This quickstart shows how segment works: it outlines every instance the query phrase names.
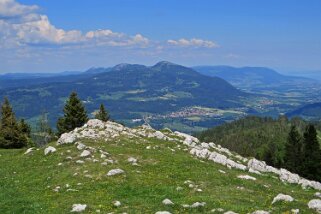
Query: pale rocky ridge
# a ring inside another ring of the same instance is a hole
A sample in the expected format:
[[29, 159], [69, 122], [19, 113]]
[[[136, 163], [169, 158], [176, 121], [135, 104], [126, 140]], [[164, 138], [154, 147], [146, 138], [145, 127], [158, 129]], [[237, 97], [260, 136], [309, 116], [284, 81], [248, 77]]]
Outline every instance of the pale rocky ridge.
[[[234, 153], [212, 142], [201, 142], [196, 138], [187, 134], [179, 132], [173, 132], [168, 129], [162, 132], [155, 130], [147, 124], [136, 128], [129, 128], [114, 122], [103, 122], [96, 119], [91, 119], [84, 126], [76, 129], [68, 133], [63, 134], [57, 141], [57, 145], [68, 144], [75, 144], [78, 150], [82, 151], [81, 156], [94, 162], [91, 158], [91, 152], [99, 152], [102, 158], [106, 158], [109, 154], [104, 151], [96, 151], [96, 148], [88, 147], [79, 141], [86, 139], [94, 141], [99, 141], [103, 140], [107, 142], [122, 137], [133, 139], [138, 138], [143, 140], [147, 138], [154, 138], [174, 142], [181, 146], [182, 150], [188, 152], [193, 156], [201, 160], [204, 159], [223, 165], [230, 169], [233, 168], [241, 171], [238, 178], [243, 179], [249, 179], [255, 182], [260, 176], [264, 176], [268, 174], [275, 174], [282, 182], [287, 183], [300, 185], [304, 188], [311, 188], [317, 190], [321, 190], [321, 183], [305, 179], [296, 174], [292, 173], [285, 169], [278, 169], [268, 165], [264, 162], [253, 158], [249, 159]], [[321, 213], [321, 199], [312, 199], [307, 206]], [[108, 172], [106, 176], [115, 176], [127, 173], [121, 169], [113, 169]], [[288, 195], [279, 194], [275, 199], [274, 204], [278, 199], [291, 202], [295, 199]], [[192, 208], [207, 205], [203, 202], [195, 202], [193, 205], [184, 205]], [[56, 151], [55, 147], [47, 147], [44, 152], [47, 155]], [[127, 161], [136, 166], [138, 160], [131, 156]], [[108, 164], [113, 163], [113, 160], [106, 159], [103, 163]], [[168, 199], [162, 203], [167, 204], [175, 203]], [[267, 211], [263, 211], [259, 210], [254, 213], [270, 213]], [[145, 149], [151, 149], [150, 144]], [[315, 197], [319, 197], [317, 192]], [[28, 154], [33, 151], [29, 151]]]
[[[155, 130], [147, 125], [135, 128], [129, 128], [114, 122], [105, 122], [95, 119], [91, 119], [82, 127], [74, 130], [68, 133], [63, 134], [57, 141], [58, 145], [71, 143], [75, 143], [80, 139], [89, 139], [96, 140], [105, 139], [105, 141], [111, 140], [121, 136], [125, 136], [129, 138], [143, 138], [145, 137], [178, 142], [188, 146], [190, 154], [201, 159], [206, 159], [225, 166], [249, 172], [249, 173], [258, 175], [266, 173], [272, 173], [278, 176], [281, 181], [288, 183], [301, 185], [304, 188], [310, 187], [321, 191], [321, 183], [305, 179], [294, 173], [292, 173], [285, 169], [278, 169], [268, 165], [264, 161], [260, 161], [254, 158], [248, 159], [233, 153], [227, 149], [220, 146], [212, 142], [207, 143], [201, 142], [196, 138], [187, 134], [179, 132], [171, 132], [168, 128], [166, 133]], [[77, 149], [84, 149], [84, 144], [78, 143]]]

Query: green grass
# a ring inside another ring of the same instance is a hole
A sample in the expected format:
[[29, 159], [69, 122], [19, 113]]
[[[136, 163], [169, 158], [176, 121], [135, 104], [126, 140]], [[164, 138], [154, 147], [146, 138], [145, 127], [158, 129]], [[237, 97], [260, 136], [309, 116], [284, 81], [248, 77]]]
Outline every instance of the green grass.
[[[304, 190], [296, 185], [286, 185], [271, 176], [261, 176], [255, 175], [257, 181], [240, 180], [236, 177], [241, 174], [249, 174], [238, 170], [230, 170], [225, 167], [209, 161], [201, 161], [190, 156], [187, 151], [179, 150], [176, 143], [156, 140], [121, 138], [111, 142], [83, 142], [88, 146], [101, 149], [110, 153], [109, 158], [119, 162], [105, 166], [101, 165], [100, 152], [92, 153], [99, 162], [85, 161], [85, 164], [75, 164], [76, 160], [83, 159], [79, 157], [81, 152], [76, 149], [75, 145], [58, 146], [56, 152], [45, 157], [41, 148], [30, 155], [23, 155], [25, 150], [0, 150], [0, 213], [69, 213], [73, 203], [83, 203], [89, 205], [85, 213], [94, 213], [99, 210], [103, 213], [113, 212], [118, 213], [154, 213], [161, 210], [166, 210], [172, 213], [208, 213], [215, 208], [222, 208], [226, 211], [230, 210], [240, 213], [246, 213], [258, 210], [270, 210], [274, 213], [288, 213], [292, 209], [300, 209], [300, 213], [314, 213], [307, 208], [308, 201], [312, 199], [315, 191], [311, 190]], [[272, 206], [271, 202], [278, 193], [288, 194], [295, 198], [295, 202], [287, 203], [278, 203]], [[182, 208], [181, 204], [190, 204], [197, 202], [206, 202], [205, 208], [193, 209]], [[106, 176], [109, 169], [120, 168], [124, 170], [126, 174], [113, 177]], [[183, 183], [188, 179], [204, 191], [198, 192]], [[127, 157], [136, 157], [140, 166], [133, 166], [127, 162]], [[162, 199], [170, 198], [175, 203], [174, 207], [162, 205]], [[121, 200], [122, 206], [117, 208], [112, 205], [113, 200]], [[78, 190], [78, 192], [67, 192], [66, 184], [70, 184], [69, 188]], [[52, 191], [57, 186], [61, 186], [61, 190], [57, 192]], [[183, 187], [182, 191], [177, 191], [176, 187]], [[227, 174], [222, 174], [217, 171], [224, 170]], [[85, 174], [91, 175], [93, 178], [86, 178]], [[70, 155], [72, 160], [65, 159]], [[244, 186], [244, 190], [237, 189]], [[151, 149], [145, 148], [151, 145]], [[72, 176], [77, 172], [78, 176]], [[175, 148], [175, 152], [170, 150]]]

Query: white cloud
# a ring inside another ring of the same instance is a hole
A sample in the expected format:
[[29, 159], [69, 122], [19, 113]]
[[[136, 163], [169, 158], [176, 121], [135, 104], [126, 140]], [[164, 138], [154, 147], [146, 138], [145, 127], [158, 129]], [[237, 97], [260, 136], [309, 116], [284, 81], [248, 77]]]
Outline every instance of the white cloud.
[[[34, 12], [39, 8], [36, 6], [30, 6], [22, 5], [12, 0], [0, 0], [0, 42], [4, 42], [8, 43], [10, 39], [11, 44], [20, 45], [53, 45], [64, 46], [72, 44], [75, 44], [87, 46], [110, 46], [114, 47], [137, 46], [145, 47], [149, 44], [149, 40], [140, 34], [130, 36], [123, 33], [114, 32], [108, 29], [91, 31], [83, 33], [79, 30], [73, 30], [67, 31], [58, 28], [51, 24], [47, 16], [36, 13]], [[5, 44], [0, 44], [1, 48]]]
[[207, 40], [205, 40], [194, 38], [187, 40], [189, 39], [181, 38], [183, 39], [175, 40], [168, 40], [167, 42], [169, 45], [185, 47], [196, 47], [211, 48], [215, 48], [219, 46], [215, 43], [215, 42]]
[[38, 6], [34, 5], [29, 6], [20, 4], [17, 2], [13, 0], [0, 0], [0, 17], [12, 17], [19, 16], [33, 12], [37, 10], [38, 10]]

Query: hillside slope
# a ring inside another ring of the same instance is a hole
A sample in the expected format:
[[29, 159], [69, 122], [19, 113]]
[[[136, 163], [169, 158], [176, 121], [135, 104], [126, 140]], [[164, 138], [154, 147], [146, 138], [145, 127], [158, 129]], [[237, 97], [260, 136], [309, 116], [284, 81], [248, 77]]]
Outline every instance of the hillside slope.
[[60, 114], [67, 98], [72, 91], [76, 91], [84, 102], [87, 108], [89, 113], [93, 113], [98, 108], [101, 103], [104, 103], [111, 113], [114, 119], [121, 120], [124, 122], [130, 123], [132, 119], [141, 119], [145, 116], [163, 114], [179, 111], [183, 108], [197, 106], [212, 108], [225, 108], [242, 107], [243, 105], [240, 99], [249, 95], [238, 90], [221, 78], [204, 76], [189, 68], [171, 63], [167, 62], [162, 62], [150, 67], [141, 65], [121, 64], [105, 72], [95, 73], [95, 69], [87, 72], [94, 75], [84, 77], [65, 82], [50, 82], [24, 87], [0, 90], [0, 99], [6, 96], [12, 101], [15, 111], [18, 116], [30, 119], [37, 117], [44, 111], [48, 112], [50, 121], [54, 124]]
[[321, 104], [319, 101], [318, 103], [314, 103], [305, 105], [288, 113], [287, 112], [287, 116], [291, 117], [295, 117], [296, 116], [304, 118], [308, 120], [317, 121], [319, 121], [321, 118]]
[[[195, 138], [185, 134], [168, 130], [156, 131], [147, 126], [131, 129], [112, 122], [103, 123], [97, 120], [90, 120], [86, 125], [62, 136], [58, 141], [58, 145], [54, 143], [45, 149], [13, 150], [0, 150], [0, 158], [2, 165], [0, 169], [0, 207], [1, 213], [67, 213], [71, 211], [74, 204], [83, 204], [74, 208], [85, 208], [84, 213], [106, 213], [110, 212], [119, 213], [155, 213], [159, 211], [167, 211], [171, 213], [223, 213], [229, 211], [240, 213], [253, 213], [259, 210], [267, 211], [255, 213], [290, 213], [292, 209], [299, 209], [301, 213], [317, 213], [312, 208], [314, 202], [321, 207], [321, 201], [317, 199], [316, 189], [321, 190], [321, 184], [305, 180], [285, 170], [278, 170], [254, 159], [243, 158], [213, 143], [201, 143]], [[292, 201], [278, 201], [275, 197], [281, 193], [290, 196], [278, 196]], [[43, 151], [48, 152], [46, 156]]]

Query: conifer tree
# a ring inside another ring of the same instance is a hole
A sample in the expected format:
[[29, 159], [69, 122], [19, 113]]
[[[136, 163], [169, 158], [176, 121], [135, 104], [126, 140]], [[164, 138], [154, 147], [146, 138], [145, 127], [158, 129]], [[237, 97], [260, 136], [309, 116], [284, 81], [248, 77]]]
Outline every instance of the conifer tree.
[[292, 172], [299, 173], [301, 164], [302, 164], [301, 160], [302, 152], [302, 148], [301, 137], [295, 125], [292, 125], [288, 136], [287, 142], [285, 146], [285, 155], [284, 160], [285, 168], [286, 168]]
[[26, 135], [20, 130], [19, 125], [16, 120], [16, 118], [8, 99], [6, 97], [1, 107], [1, 114], [0, 135], [0, 148], [21, 148], [28, 145], [28, 139]]
[[319, 143], [317, 139], [317, 133], [315, 127], [312, 125], [308, 125], [304, 134], [303, 147], [303, 160], [301, 174], [305, 177], [309, 179], [321, 181], [321, 152]]
[[24, 134], [29, 138], [31, 137], [31, 128], [29, 124], [24, 121], [26, 120], [22, 119], [19, 121], [19, 127], [20, 131]]
[[99, 111], [95, 116], [95, 118], [105, 122], [109, 120], [110, 118], [109, 114], [108, 113], [105, 109], [104, 105], [102, 104], [101, 103]]
[[71, 131], [76, 128], [79, 127], [83, 126], [88, 120], [87, 113], [83, 105], [76, 92], [72, 92], [70, 95], [69, 100], [67, 100], [66, 104], [63, 111], [64, 111], [64, 116], [58, 119], [57, 126], [59, 136], [63, 133]]

